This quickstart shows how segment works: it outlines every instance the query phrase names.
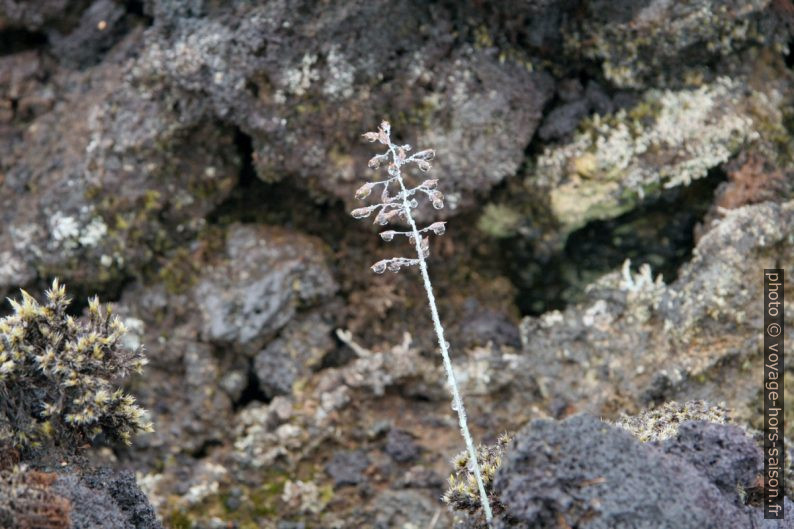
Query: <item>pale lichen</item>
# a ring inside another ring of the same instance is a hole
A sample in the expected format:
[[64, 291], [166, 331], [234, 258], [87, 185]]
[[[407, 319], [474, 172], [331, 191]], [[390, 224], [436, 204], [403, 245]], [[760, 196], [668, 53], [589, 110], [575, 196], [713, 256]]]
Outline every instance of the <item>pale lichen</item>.
[[767, 107], [770, 103], [769, 97], [752, 92], [748, 95], [742, 81], [723, 77], [713, 83], [693, 89], [676, 90], [649, 90], [636, 106], [605, 116], [594, 116], [583, 124], [570, 143], [559, 146], [550, 146], [541, 155], [526, 183], [528, 187], [547, 190], [552, 215], [560, 224], [566, 234], [592, 220], [612, 218], [634, 207], [640, 200], [663, 189], [685, 185], [707, 175], [708, 171], [726, 161], [744, 145], [760, 138], [754, 118], [756, 106]]

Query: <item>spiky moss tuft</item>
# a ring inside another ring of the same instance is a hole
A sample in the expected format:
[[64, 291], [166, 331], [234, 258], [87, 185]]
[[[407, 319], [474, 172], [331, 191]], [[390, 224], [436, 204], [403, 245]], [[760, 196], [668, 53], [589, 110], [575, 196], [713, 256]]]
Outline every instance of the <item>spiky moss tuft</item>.
[[[454, 510], [465, 512], [472, 515], [482, 515], [480, 495], [477, 483], [473, 472], [468, 451], [462, 451], [452, 459], [453, 472], [448, 479], [448, 488], [441, 499]], [[499, 514], [503, 510], [499, 501], [493, 491], [493, 481], [497, 471], [501, 465], [504, 454], [513, 437], [508, 434], [503, 434], [498, 438], [496, 443], [492, 445], [480, 445], [477, 449], [477, 458], [480, 466], [483, 482], [492, 508], [495, 514]]]
[[115, 386], [115, 382], [122, 380], [134, 371], [140, 373], [146, 361], [141, 348], [130, 350], [121, 343], [126, 330], [118, 316], [112, 315], [109, 306], [103, 309], [96, 297], [89, 300], [88, 317], [82, 321], [67, 314], [69, 302], [65, 288], [55, 280], [46, 295], [47, 301], [42, 305], [24, 290], [21, 300], [9, 300], [14, 313], [0, 320], [0, 444], [11, 447], [26, 456], [38, 451], [54, 449], [64, 456], [76, 453], [80, 447], [101, 434], [112, 440], [129, 444], [136, 433], [153, 430], [145, 411], [135, 404], [135, 399]]
[[621, 418], [613, 424], [626, 430], [642, 442], [651, 442], [660, 441], [676, 436], [679, 426], [686, 421], [705, 421], [715, 423], [724, 424], [729, 422], [729, 414], [727, 409], [718, 405], [710, 405], [702, 401], [690, 401], [683, 403], [671, 401], [656, 409], [645, 411], [639, 415]]

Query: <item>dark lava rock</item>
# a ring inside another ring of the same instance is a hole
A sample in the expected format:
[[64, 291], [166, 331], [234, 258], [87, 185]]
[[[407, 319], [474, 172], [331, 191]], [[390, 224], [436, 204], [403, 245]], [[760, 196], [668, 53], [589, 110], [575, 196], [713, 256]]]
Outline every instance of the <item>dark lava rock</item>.
[[395, 461], [399, 463], [403, 463], [415, 460], [420, 456], [421, 448], [417, 443], [411, 434], [403, 430], [397, 429], [391, 429], [386, 440], [385, 452]]
[[53, 491], [71, 502], [71, 529], [162, 529], [162, 525], [157, 520], [154, 510], [136, 483], [134, 475], [130, 472], [118, 472], [108, 469], [102, 469], [79, 475], [70, 473], [59, 476], [51, 487]]
[[684, 459], [666, 453], [651, 445], [642, 443], [626, 432], [589, 415], [579, 415], [560, 422], [542, 420], [534, 421], [518, 434], [495, 479], [494, 486], [509, 518], [534, 527], [559, 527], [563, 519], [568, 526], [584, 529], [612, 529], [618, 527], [669, 529], [705, 528], [722, 529], [747, 529], [749, 514], [696, 467]]
[[366, 478], [363, 473], [370, 464], [369, 459], [364, 451], [359, 450], [350, 452], [336, 452], [329, 463], [325, 467], [326, 472], [332, 479], [335, 487], [347, 485], [357, 485], [364, 482]]
[[204, 335], [212, 342], [234, 346], [238, 350], [253, 354], [293, 317], [300, 306], [307, 305], [333, 294], [337, 287], [325, 261], [323, 246], [318, 240], [278, 228], [262, 226], [236, 225], [230, 227], [226, 237], [226, 259], [200, 279], [195, 289], [195, 296], [204, 320]]
[[292, 392], [293, 383], [301, 376], [308, 375], [312, 369], [318, 368], [326, 354], [336, 346], [332, 337], [333, 327], [318, 313], [313, 313], [287, 325], [277, 338], [271, 341], [254, 359], [254, 369], [260, 388], [268, 398], [278, 395], [286, 395]]
[[726, 495], [735, 495], [737, 488], [749, 489], [763, 470], [762, 454], [755, 442], [746, 432], [737, 426], [694, 421], [684, 423], [680, 425], [676, 436], [660, 443], [660, 447], [667, 453], [682, 458], [694, 466]]

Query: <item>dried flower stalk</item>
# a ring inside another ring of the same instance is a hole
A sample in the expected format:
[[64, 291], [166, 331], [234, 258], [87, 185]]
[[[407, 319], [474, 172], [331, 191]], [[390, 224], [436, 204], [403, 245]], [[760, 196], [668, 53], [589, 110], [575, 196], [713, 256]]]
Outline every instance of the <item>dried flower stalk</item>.
[[[374, 170], [386, 164], [388, 179], [365, 183], [356, 192], [357, 199], [365, 199], [380, 185], [382, 189], [379, 203], [356, 209], [350, 213], [357, 219], [366, 218], [377, 212], [374, 222], [384, 226], [399, 219], [408, 223], [410, 230], [406, 231], [387, 230], [379, 234], [384, 241], [391, 241], [398, 236], [406, 236], [415, 247], [417, 258], [395, 257], [379, 261], [370, 267], [376, 273], [382, 273], [387, 270], [397, 273], [405, 266], [418, 266], [421, 274], [452, 397], [452, 407], [457, 413], [461, 430], [469, 455], [469, 462], [479, 490], [481, 504], [487, 523], [491, 524], [492, 512], [486, 492], [474, 443], [467, 425], [467, 417], [453, 369], [449, 353], [449, 345], [444, 336], [444, 329], [441, 323], [426, 262], [429, 252], [429, 238], [425, 234], [442, 235], [445, 231], [445, 222], [436, 222], [419, 230], [411, 212], [419, 206], [418, 197], [428, 199], [435, 209], [442, 209], [444, 196], [437, 188], [438, 179], [428, 179], [415, 187], [407, 188], [400, 168], [413, 162], [423, 173], [431, 169], [430, 161], [435, 157], [435, 152], [431, 149], [421, 151], [409, 156], [411, 145], [393, 145], [390, 135], [390, 124], [383, 120], [377, 132], [367, 132], [362, 136], [370, 142], [378, 142], [387, 147], [387, 151], [370, 159], [368, 166]], [[389, 193], [393, 183], [399, 191], [394, 196]]]

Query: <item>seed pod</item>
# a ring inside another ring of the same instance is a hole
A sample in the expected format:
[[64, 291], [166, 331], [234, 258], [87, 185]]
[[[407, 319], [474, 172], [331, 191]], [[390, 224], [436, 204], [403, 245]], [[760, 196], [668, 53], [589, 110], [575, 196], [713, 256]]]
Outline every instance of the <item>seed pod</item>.
[[397, 232], [390, 230], [379, 233], [381, 237], [384, 241], [388, 242], [392, 241]]
[[421, 242], [420, 245], [420, 249], [423, 257], [426, 258], [429, 256], [429, 238], [427, 237], [423, 237]]
[[358, 208], [352, 211], [351, 214], [354, 218], [359, 219], [369, 217], [375, 208], [375, 206], [370, 206], [368, 207]]
[[442, 221], [438, 222], [436, 222], [430, 225], [427, 229], [432, 232], [436, 235], [443, 235], [445, 232], [445, 226], [446, 222]]
[[360, 200], [362, 200], [369, 196], [374, 186], [374, 184], [367, 182], [358, 189], [355, 193], [355, 197]]
[[419, 160], [426, 160], [424, 161], [432, 160], [435, 156], [435, 152], [432, 148], [415, 153], [413, 156], [414, 159]]
[[367, 132], [362, 135], [366, 140], [370, 142], [374, 142], [378, 140], [379, 138], [379, 133], [373, 132]]
[[428, 190], [432, 190], [436, 188], [438, 183], [438, 179], [428, 179], [421, 183], [420, 187]]
[[389, 223], [394, 217], [400, 213], [401, 209], [392, 209], [388, 211], [384, 209], [379, 212], [375, 219], [375, 222], [383, 226]]
[[431, 168], [431, 164], [423, 160], [417, 160], [416, 162], [418, 166], [421, 171], [426, 172], [430, 170]]
[[385, 272], [387, 267], [387, 262], [386, 260], [382, 260], [377, 262], [371, 266], [371, 269], [374, 273], [381, 274]]
[[388, 155], [384, 154], [379, 154], [381, 155], [376, 155], [371, 158], [368, 163], [368, 167], [372, 169], [376, 169], [380, 167], [380, 165], [388, 160]]

